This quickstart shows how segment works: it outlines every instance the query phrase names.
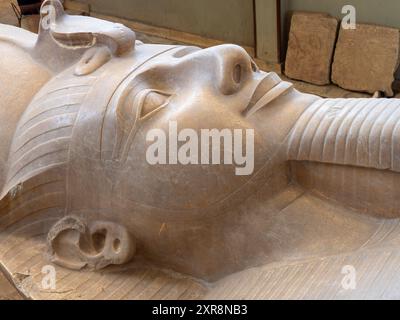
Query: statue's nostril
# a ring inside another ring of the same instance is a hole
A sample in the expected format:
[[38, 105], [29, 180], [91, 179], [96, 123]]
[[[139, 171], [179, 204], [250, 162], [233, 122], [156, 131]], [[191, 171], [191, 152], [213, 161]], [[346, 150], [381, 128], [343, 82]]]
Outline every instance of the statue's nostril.
[[238, 64], [234, 67], [233, 74], [233, 79], [235, 82], [235, 83], [239, 84], [241, 82], [242, 74], [242, 68], [240, 64]]
[[251, 61], [251, 68], [253, 72], [259, 72], [259, 69], [256, 63], [252, 60]]

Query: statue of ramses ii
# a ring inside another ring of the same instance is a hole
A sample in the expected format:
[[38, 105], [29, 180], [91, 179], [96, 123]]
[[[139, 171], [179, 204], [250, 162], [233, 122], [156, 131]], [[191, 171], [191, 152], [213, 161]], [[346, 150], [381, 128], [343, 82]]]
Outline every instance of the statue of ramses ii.
[[[100, 269], [142, 261], [150, 265], [211, 282], [257, 266], [342, 255], [378, 247], [397, 249], [400, 235], [400, 99], [327, 99], [299, 92], [275, 73], [261, 71], [244, 49], [235, 45], [222, 45], [205, 49], [189, 46], [145, 44], [137, 40], [134, 32], [123, 25], [89, 17], [66, 15], [59, 0], [45, 0], [42, 7], [39, 35], [7, 25], [0, 25], [0, 221], [0, 239], [4, 240], [3, 250], [13, 248], [8, 239], [18, 232], [19, 237], [31, 238], [30, 227], [37, 225], [45, 235], [43, 254], [49, 263], [82, 272], [96, 272]], [[12, 266], [0, 254], [0, 262], [12, 272]]]

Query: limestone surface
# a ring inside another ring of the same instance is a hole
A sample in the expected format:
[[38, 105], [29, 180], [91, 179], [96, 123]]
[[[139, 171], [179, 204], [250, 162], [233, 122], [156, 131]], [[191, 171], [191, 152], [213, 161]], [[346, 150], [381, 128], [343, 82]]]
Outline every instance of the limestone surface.
[[357, 24], [356, 29], [340, 29], [338, 40], [336, 47], [332, 69], [332, 81], [343, 88], [351, 90], [373, 93], [377, 91], [383, 91], [388, 97], [393, 95], [392, 85], [394, 80], [394, 76], [399, 64], [399, 55], [400, 35], [398, 29], [381, 26], [362, 24]]
[[326, 14], [319, 13], [297, 12], [292, 17], [289, 37], [289, 41], [285, 68], [285, 72], [288, 77], [298, 80], [301, 80], [315, 84], [324, 85], [330, 83], [330, 75], [331, 65], [334, 49], [336, 39], [338, 22], [337, 19]]

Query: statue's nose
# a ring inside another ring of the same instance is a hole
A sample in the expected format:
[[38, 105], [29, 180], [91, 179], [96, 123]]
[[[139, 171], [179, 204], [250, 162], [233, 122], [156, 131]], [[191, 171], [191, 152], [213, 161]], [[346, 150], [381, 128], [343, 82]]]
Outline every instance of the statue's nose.
[[226, 95], [230, 95], [236, 93], [242, 88], [244, 84], [252, 78], [252, 74], [257, 71], [257, 68], [249, 55], [242, 47], [235, 45], [222, 45], [213, 48], [218, 59], [218, 67], [217, 69], [219, 81], [219, 86], [222, 93]]

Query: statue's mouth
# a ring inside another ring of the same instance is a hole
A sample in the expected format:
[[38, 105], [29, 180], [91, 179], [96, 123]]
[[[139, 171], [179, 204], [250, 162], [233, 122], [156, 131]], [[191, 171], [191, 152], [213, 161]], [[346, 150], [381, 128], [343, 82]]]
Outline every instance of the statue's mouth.
[[267, 105], [278, 97], [280, 96], [293, 86], [291, 83], [282, 81], [276, 73], [271, 72], [266, 74], [264, 78], [260, 81], [253, 94], [247, 107], [243, 112], [244, 116], [249, 116]]

